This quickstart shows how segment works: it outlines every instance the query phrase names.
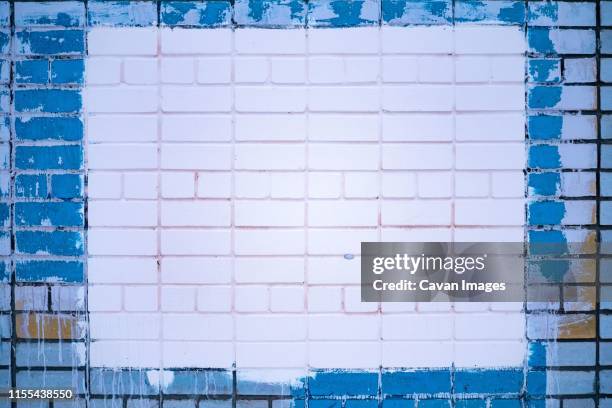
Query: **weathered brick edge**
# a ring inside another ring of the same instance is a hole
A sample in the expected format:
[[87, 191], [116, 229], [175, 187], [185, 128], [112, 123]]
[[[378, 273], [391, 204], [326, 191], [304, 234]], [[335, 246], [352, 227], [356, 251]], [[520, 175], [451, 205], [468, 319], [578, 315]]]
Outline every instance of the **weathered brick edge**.
[[[352, 1], [302, 0], [117, 2], [97, 1], [71, 2], [53, 4], [0, 2], [0, 45], [4, 60], [0, 66], [0, 150], [2, 159], [0, 186], [2, 231], [0, 237], [0, 281], [0, 388], [41, 385], [77, 388], [94, 405], [132, 406], [136, 405], [242, 405], [283, 406], [288, 405], [354, 406], [433, 406], [482, 407], [541, 406], [563, 402], [565, 407], [596, 406], [612, 406], [612, 364], [610, 303], [596, 303], [595, 283], [611, 283], [610, 258], [593, 259], [598, 244], [611, 242], [612, 208], [609, 204], [612, 128], [610, 74], [608, 55], [612, 50], [612, 2], [581, 2], [356, 0]], [[197, 370], [154, 371], [86, 369], [84, 255], [83, 125], [80, 117], [86, 25], [100, 25], [210, 27], [224, 26], [297, 27], [341, 27], [367, 25], [457, 24], [462, 23], [524, 25], [529, 45], [527, 108], [530, 116], [527, 124], [529, 223], [525, 236], [531, 241], [550, 240], [581, 244], [583, 255], [561, 260], [572, 274], [551, 277], [546, 272], [552, 260], [533, 260], [532, 275], [561, 283], [569, 275], [588, 286], [579, 295], [587, 305], [575, 311], [561, 297], [548, 304], [529, 304], [528, 329], [530, 356], [522, 370], [410, 370], [367, 372], [328, 371], [314, 372], [293, 384], [254, 383], [243, 379], [241, 371]], [[73, 403], [84, 406], [84, 398]], [[0, 399], [0, 408], [9, 404]]]

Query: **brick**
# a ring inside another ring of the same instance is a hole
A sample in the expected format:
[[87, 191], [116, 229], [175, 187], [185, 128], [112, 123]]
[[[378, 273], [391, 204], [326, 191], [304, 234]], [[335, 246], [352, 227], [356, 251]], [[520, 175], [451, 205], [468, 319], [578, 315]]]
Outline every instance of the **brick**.
[[123, 79], [128, 84], [140, 84], [145, 85], [156, 84], [159, 79], [159, 71], [157, 59], [148, 57], [150, 58], [127, 58], [123, 59]]
[[229, 231], [223, 230], [189, 230], [183, 229], [172, 230], [168, 229], [163, 231], [161, 237], [161, 251], [163, 255], [221, 255], [228, 254], [230, 250], [230, 240]]
[[89, 115], [87, 126], [88, 140], [91, 142], [96, 143], [115, 142], [119, 143], [124, 142], [152, 142], [157, 140], [157, 121], [156, 116], [152, 115]]
[[285, 31], [282, 36], [278, 36], [278, 31], [267, 29], [252, 29], [247, 28], [243, 29], [239, 29], [235, 31], [235, 50], [240, 54], [266, 54], [271, 53], [287, 55], [288, 54], [304, 54], [306, 47], [306, 39], [305, 30], [299, 29]]
[[286, 226], [304, 226], [304, 204], [296, 202], [270, 201], [263, 202], [257, 201], [236, 201], [234, 205], [235, 225], [248, 227], [259, 226], [275, 227]]
[[[231, 110], [231, 92], [229, 88], [223, 87], [216, 88], [210, 87], [203, 87], [199, 88], [195, 87], [162, 86], [161, 91], [162, 109], [166, 112], [227, 112]], [[156, 102], [157, 97], [151, 99]]]
[[[99, 27], [92, 30], [88, 35], [88, 53], [93, 56], [98, 55], [127, 55], [131, 56], [138, 55], [156, 55], [157, 51], [157, 28], [122, 28], [120, 29]], [[163, 39], [164, 34], [162, 32], [162, 50], [164, 42]]]
[[216, 226], [218, 227], [230, 225], [230, 207], [229, 203], [223, 202], [204, 202], [168, 201], [161, 204], [161, 225], [166, 226], [189, 226], [193, 227], [200, 226]]
[[170, 115], [162, 117], [162, 139], [166, 141], [191, 141], [195, 142], [216, 141], [226, 141], [230, 140], [232, 132], [231, 117], [224, 115], [207, 115], [203, 116], [197, 115]]
[[[79, 55], [84, 53], [84, 31], [71, 29], [67, 30], [53, 30], [37, 31], [29, 30], [19, 30], [15, 33], [14, 44], [14, 49], [17, 55], [40, 55], [44, 54], [63, 55]], [[91, 36], [88, 37], [89, 49], [91, 53]]]

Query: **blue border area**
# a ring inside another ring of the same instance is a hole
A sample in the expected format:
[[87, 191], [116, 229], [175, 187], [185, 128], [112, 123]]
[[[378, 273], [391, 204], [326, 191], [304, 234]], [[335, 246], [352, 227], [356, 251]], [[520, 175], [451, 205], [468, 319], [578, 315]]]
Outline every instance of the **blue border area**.
[[[83, 252], [82, 235], [77, 231], [68, 234], [62, 229], [82, 226], [84, 221], [82, 203], [82, 124], [78, 118], [81, 102], [78, 88], [82, 82], [84, 67], [81, 57], [85, 50], [85, 27], [92, 26], [234, 27], [289, 28], [312, 27], [333, 28], [384, 25], [393, 26], [475, 24], [515, 25], [526, 28], [529, 47], [527, 107], [528, 111], [529, 185], [529, 239], [574, 242], [572, 232], [562, 228], [568, 210], [563, 199], [569, 188], [561, 169], [573, 169], [580, 154], [571, 149], [573, 145], [560, 143], [571, 137], [573, 121], [581, 112], [564, 113], [573, 97], [561, 83], [563, 76], [562, 54], [594, 54], [596, 41], [594, 3], [530, 2], [497, 0], [312, 0], [242, 0], [162, 1], [158, 10], [156, 1], [88, 1], [87, 13], [80, 1], [49, 3], [19, 3], [15, 17], [16, 35], [13, 39], [15, 53], [26, 60], [15, 64], [14, 82], [35, 87], [14, 91], [15, 111], [38, 109], [56, 116], [23, 122], [15, 118], [15, 138], [34, 142], [16, 148], [16, 154], [35, 158], [34, 162], [15, 160], [15, 165], [35, 174], [16, 175], [16, 196], [22, 192], [28, 200], [52, 196], [63, 201], [61, 212], [53, 200], [35, 205], [26, 201], [15, 206], [15, 225], [33, 226], [52, 215], [53, 224], [62, 230], [45, 233], [22, 231], [15, 235], [29, 234], [17, 248], [26, 253], [43, 249], [62, 256], [73, 256], [75, 260], [22, 262], [16, 264], [15, 278], [22, 282], [83, 282], [82, 264], [77, 259]], [[334, 370], [313, 372], [297, 385], [241, 382], [239, 372], [216, 370], [176, 370], [173, 383], [161, 388], [149, 383], [142, 370], [91, 370], [90, 394], [104, 399], [93, 399], [90, 403], [120, 403], [109, 391], [131, 400], [136, 397], [164, 395], [164, 405], [204, 405], [201, 399], [180, 399], [195, 394], [216, 395], [221, 406], [235, 396], [248, 401], [259, 401], [255, 397], [268, 396], [272, 405], [274, 397], [287, 396], [293, 407], [306, 402], [314, 408], [427, 407], [484, 407], [487, 400], [493, 408], [528, 406], [544, 408], [549, 389], [547, 367], [562, 360], [564, 354], [557, 344], [539, 340], [529, 343], [528, 369], [472, 370], [404, 370], [369, 373]], [[570, 342], [566, 352], [583, 358], [566, 364], [589, 361], [589, 366], [595, 365], [593, 342]], [[586, 394], [579, 388], [590, 381], [590, 370], [574, 371], [572, 380], [564, 384], [564, 394]], [[10, 15], [7, 2], [0, 4], [0, 19], [7, 27]], [[20, 375], [19, 386], [34, 385], [40, 377]], [[0, 30], [3, 53], [8, 54], [9, 32]], [[35, 144], [42, 133], [58, 145]], [[612, 37], [603, 34], [602, 49], [612, 49]], [[609, 118], [604, 116], [602, 137], [609, 137]], [[0, 100], [5, 113], [8, 93], [3, 89]], [[610, 26], [612, 7], [601, 17]], [[41, 64], [40, 56], [51, 56], [49, 62]], [[59, 157], [63, 158], [61, 168], [54, 167]], [[11, 217], [1, 207], [3, 220]], [[74, 117], [64, 122], [64, 116], [70, 112]], [[5, 381], [0, 368], [0, 385]], [[547, 361], [553, 353], [556, 361]], [[566, 24], [572, 29], [559, 29]]]

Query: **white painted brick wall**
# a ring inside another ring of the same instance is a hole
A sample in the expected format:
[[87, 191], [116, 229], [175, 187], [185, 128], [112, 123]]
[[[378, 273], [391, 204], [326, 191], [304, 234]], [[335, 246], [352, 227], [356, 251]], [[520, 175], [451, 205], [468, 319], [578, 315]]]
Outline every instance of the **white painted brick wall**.
[[86, 96], [89, 182], [89, 273], [92, 338], [91, 359], [93, 366], [194, 367], [291, 368], [317, 367], [346, 368], [520, 365], [524, 357], [524, 316], [520, 311], [486, 305], [390, 303], [361, 303], [359, 287], [360, 241], [522, 240], [524, 218], [524, 35], [515, 27], [470, 27], [466, 26], [288, 30], [238, 29], [94, 28], [89, 35]]

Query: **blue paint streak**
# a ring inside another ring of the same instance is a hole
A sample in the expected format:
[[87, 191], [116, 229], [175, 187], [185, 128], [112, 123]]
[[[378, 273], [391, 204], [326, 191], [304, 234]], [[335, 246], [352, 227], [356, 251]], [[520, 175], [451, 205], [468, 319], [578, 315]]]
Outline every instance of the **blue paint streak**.
[[43, 261], [19, 261], [16, 265], [16, 279], [20, 282], [47, 282], [52, 281], [57, 282], [76, 283], [80, 283], [84, 281], [84, 270], [83, 263], [78, 261], [57, 261], [45, 260]]
[[378, 374], [374, 372], [351, 372], [338, 370], [336, 371], [330, 371], [316, 372], [312, 378], [308, 382], [311, 395], [323, 396], [352, 395], [376, 395], [378, 387]]
[[395, 395], [406, 395], [420, 393], [432, 394], [441, 393], [451, 393], [451, 374], [449, 370], [443, 369], [433, 369], [425, 371], [393, 371], [383, 372], [382, 377], [382, 392], [386, 394]]
[[[214, 27], [223, 26], [231, 24], [231, 3], [228, 1], [212, 1], [197, 3], [186, 1], [167, 1], [162, 4], [161, 15], [161, 19], [162, 23], [169, 26], [196, 25], [206, 27]], [[190, 15], [197, 14], [197, 21], [192, 21]]]
[[47, 186], [46, 175], [42, 174], [38, 175], [27, 175], [21, 174], [16, 176], [15, 181], [15, 196], [21, 198], [47, 198]]
[[50, 232], [36, 231], [15, 231], [16, 250], [19, 254], [35, 254], [40, 253], [52, 255], [69, 256], [79, 256], [83, 255], [83, 236], [81, 232], [67, 231], [54, 231]]
[[84, 60], [80, 59], [74, 59], [70, 60], [54, 60], [51, 64], [51, 82], [55, 84], [67, 84], [71, 83], [82, 84], [85, 67], [84, 66]]
[[563, 118], [562, 116], [545, 115], [528, 116], [528, 132], [530, 139], [539, 140], [556, 140], [561, 139], [562, 134]]
[[529, 149], [528, 163], [530, 168], [552, 169], [561, 168], [561, 159], [558, 146], [550, 145], [532, 145]]
[[49, 55], [50, 54], [84, 54], [84, 38], [85, 35], [83, 30], [60, 30], [36, 31], [24, 30], [16, 33], [16, 50], [18, 54], [26, 55], [41, 54]]
[[528, 94], [528, 104], [529, 108], [536, 109], [554, 108], [558, 105], [561, 100], [562, 90], [563, 88], [560, 86], [536, 86], [529, 89]]
[[555, 52], [555, 46], [550, 37], [550, 31], [548, 28], [540, 27], [530, 27], [528, 31], [528, 44], [531, 51], [540, 53], [549, 54]]
[[19, 112], [34, 112], [57, 113], [63, 113], [80, 112], [82, 105], [82, 100], [81, 93], [77, 90], [53, 89], [21, 89], [15, 91], [15, 110]]
[[[368, 16], [365, 12], [365, 7], [374, 7], [378, 8], [377, 0], [353, 0], [349, 1], [343, 0], [314, 0], [309, 3], [309, 26], [315, 26], [338, 27], [349, 27], [378, 24], [379, 20], [379, 15]], [[318, 7], [324, 12], [330, 8], [335, 17], [322, 18], [318, 18]]]
[[561, 189], [560, 182], [560, 173], [552, 172], [548, 172], [544, 173], [530, 173], [528, 176], [528, 186], [530, 190], [532, 195], [554, 196], [559, 194]]
[[556, 59], [529, 59], [528, 66], [530, 81], [535, 82], [560, 82], [560, 60]]
[[51, 175], [51, 189], [53, 198], [65, 199], [82, 198], [83, 196], [83, 176], [75, 174], [60, 174], [60, 175]]
[[528, 206], [528, 219], [530, 225], [558, 225], [562, 224], [566, 211], [564, 202], [560, 201], [541, 201], [537, 202], [531, 202]]
[[49, 62], [46, 60], [27, 60], [23, 61], [17, 61], [15, 64], [15, 83], [29, 83], [44, 84], [48, 82], [48, 78]]
[[17, 169], [36, 170], [49, 170], [54, 169], [77, 170], [82, 168], [83, 160], [83, 151], [82, 146], [76, 145], [68, 146], [17, 146], [15, 150], [15, 166]]
[[84, 225], [84, 211], [82, 203], [68, 202], [17, 202], [15, 205], [15, 223], [19, 226], [63, 226], [72, 227]]
[[72, 117], [68, 118], [64, 117], [35, 117], [26, 119], [17, 117], [15, 120], [15, 134], [17, 139], [22, 140], [54, 140], [77, 141], [82, 140], [83, 136], [83, 123], [81, 119]]
[[502, 370], [488, 369], [483, 370], [471, 370], [467, 371], [459, 370], [455, 373], [455, 391], [461, 393], [483, 393], [487, 394], [496, 393], [520, 393], [523, 383], [523, 370], [515, 369]]

